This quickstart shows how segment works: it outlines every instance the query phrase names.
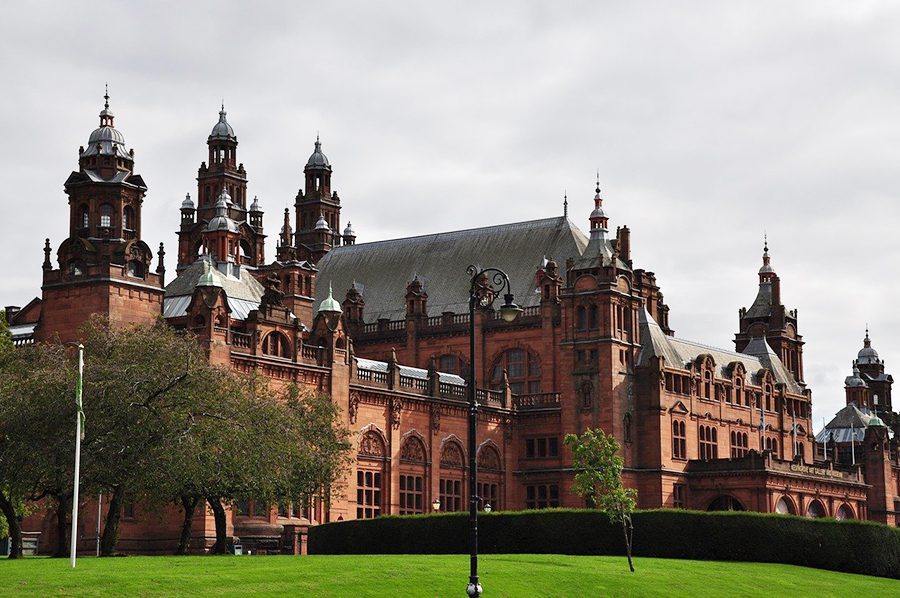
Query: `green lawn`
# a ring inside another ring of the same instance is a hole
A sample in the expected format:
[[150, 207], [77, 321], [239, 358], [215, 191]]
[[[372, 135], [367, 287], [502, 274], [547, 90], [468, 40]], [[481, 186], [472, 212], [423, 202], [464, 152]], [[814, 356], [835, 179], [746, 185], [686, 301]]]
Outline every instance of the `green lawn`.
[[[390, 556], [341, 556], [271, 557], [132, 557], [103, 559], [81, 558], [75, 571], [69, 568], [69, 560], [36, 558], [12, 561], [0, 558], [0, 596], [282, 596], [373, 596], [464, 597], [468, 574], [468, 558], [462, 555]], [[624, 558], [547, 555], [483, 555], [480, 560], [480, 574], [486, 597], [691, 596], [900, 596], [900, 581], [784, 565], [636, 558], [636, 574], [629, 573]]]

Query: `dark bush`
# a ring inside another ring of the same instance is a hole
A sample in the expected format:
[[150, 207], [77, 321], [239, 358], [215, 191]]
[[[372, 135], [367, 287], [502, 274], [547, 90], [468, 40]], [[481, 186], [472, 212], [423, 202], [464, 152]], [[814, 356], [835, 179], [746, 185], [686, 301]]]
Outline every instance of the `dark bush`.
[[[840, 521], [754, 513], [697, 512], [678, 510], [649, 510], [634, 513], [634, 555], [651, 557], [768, 562], [790, 564], [900, 579], [900, 530], [872, 522]], [[479, 550], [483, 553], [548, 553], [586, 555], [625, 555], [621, 529], [611, 525], [605, 515], [595, 510], [550, 510], [484, 514], [479, 516]], [[467, 512], [405, 517], [394, 516], [321, 525], [310, 529], [309, 550], [310, 554], [467, 554]]]

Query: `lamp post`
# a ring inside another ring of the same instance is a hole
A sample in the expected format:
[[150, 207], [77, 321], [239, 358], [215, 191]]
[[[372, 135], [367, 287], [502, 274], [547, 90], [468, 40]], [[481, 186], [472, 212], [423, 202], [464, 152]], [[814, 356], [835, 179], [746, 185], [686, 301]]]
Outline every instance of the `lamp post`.
[[433, 512], [439, 512], [441, 506], [441, 502], [439, 498], [435, 498], [432, 502], [432, 506]]
[[501, 317], [507, 322], [513, 322], [523, 310], [514, 303], [509, 278], [504, 271], [494, 268], [481, 269], [471, 264], [466, 271], [470, 277], [469, 320], [470, 368], [468, 386], [468, 399], [469, 405], [468, 426], [469, 480], [470, 501], [469, 520], [470, 574], [466, 592], [470, 598], [479, 598], [483, 590], [478, 575], [478, 540], [477, 517], [479, 499], [477, 491], [476, 436], [477, 416], [475, 342], [475, 316], [476, 308], [485, 309], [492, 307], [497, 297], [503, 294], [504, 303], [499, 309]]

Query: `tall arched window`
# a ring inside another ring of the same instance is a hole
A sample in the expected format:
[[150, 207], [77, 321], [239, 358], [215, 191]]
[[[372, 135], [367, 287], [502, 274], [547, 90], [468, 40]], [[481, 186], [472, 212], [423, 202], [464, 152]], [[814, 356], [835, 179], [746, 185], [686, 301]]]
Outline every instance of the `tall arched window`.
[[597, 306], [592, 304], [588, 308], [588, 328], [592, 330], [598, 329], [599, 325], [598, 314], [598, 310]]
[[90, 221], [89, 218], [89, 209], [87, 205], [83, 205], [80, 207], [81, 227], [86, 229], [89, 228]]
[[441, 451], [440, 462], [439, 497], [441, 504], [441, 510], [448, 512], [464, 511], [466, 507], [464, 500], [465, 457], [461, 444], [451, 439], [445, 443]]
[[424, 444], [418, 436], [409, 436], [401, 446], [400, 459], [401, 464], [400, 479], [400, 500], [399, 511], [401, 515], [410, 514], [424, 514], [425, 497], [425, 483], [426, 453]]
[[499, 452], [492, 445], [485, 445], [479, 451], [477, 457], [478, 476], [477, 495], [480, 499], [480, 508], [484, 508], [487, 503], [491, 505], [492, 510], [500, 510], [502, 493], [502, 462]]
[[293, 357], [288, 339], [282, 334], [278, 332], [270, 332], [263, 340], [262, 349], [264, 354], [277, 357], [290, 358]]
[[703, 373], [703, 398], [709, 399], [713, 398], [712, 391], [713, 393], [713, 375], [711, 370], [705, 369]]
[[586, 309], [583, 305], [576, 306], [576, 330], [583, 330], [587, 328], [587, 322]]
[[493, 387], [498, 389], [502, 381], [502, 374], [504, 369], [506, 370], [512, 394], [536, 394], [541, 392], [541, 364], [537, 354], [527, 350], [518, 348], [505, 351], [495, 360], [491, 378]]
[[112, 207], [109, 203], [105, 203], [100, 206], [100, 226], [106, 228], [112, 227]]
[[382, 514], [384, 490], [384, 474], [386, 457], [385, 442], [379, 433], [373, 430], [369, 430], [363, 434], [359, 444], [357, 470], [357, 519], [375, 518]]

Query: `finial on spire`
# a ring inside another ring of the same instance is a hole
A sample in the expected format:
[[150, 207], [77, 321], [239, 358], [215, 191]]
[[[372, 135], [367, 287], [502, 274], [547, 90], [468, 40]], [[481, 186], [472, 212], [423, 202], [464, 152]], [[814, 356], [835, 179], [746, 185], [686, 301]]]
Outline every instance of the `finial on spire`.
[[108, 87], [108, 83], [105, 83], [105, 92], [104, 96], [105, 102], [104, 107], [107, 111], [109, 108], [109, 102]]
[[567, 190], [564, 190], [564, 202], [563, 206], [564, 210], [564, 214], [563, 212], [564, 217], [567, 217], [568, 208], [567, 195]]
[[866, 341], [870, 340], [869, 337], [869, 330], [868, 325], [866, 322], [865, 333], [865, 339]]
[[767, 234], [767, 233], [764, 229], [764, 253], [768, 253]]
[[599, 179], [599, 169], [598, 167], [596, 174], [596, 182], [595, 193], [599, 195], [600, 194]]

